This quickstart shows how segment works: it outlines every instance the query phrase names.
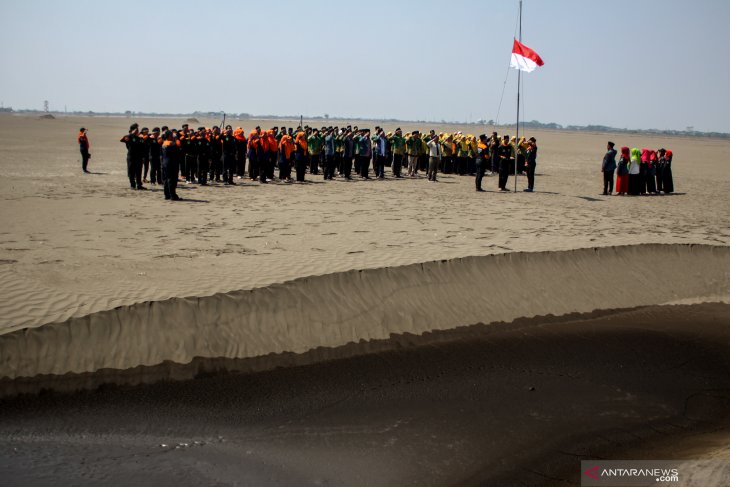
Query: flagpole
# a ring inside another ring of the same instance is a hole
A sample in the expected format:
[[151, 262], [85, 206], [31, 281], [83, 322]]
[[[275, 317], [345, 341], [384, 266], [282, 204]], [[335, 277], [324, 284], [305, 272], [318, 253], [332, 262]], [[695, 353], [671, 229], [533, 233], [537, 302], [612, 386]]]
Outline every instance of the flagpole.
[[[517, 101], [516, 133], [516, 141], [514, 147], [515, 168], [514, 181], [515, 192], [517, 192], [518, 157], [519, 137], [519, 126], [520, 104], [521, 71], [521, 69], [518, 69], [518, 78]], [[522, 40], [522, 0], [519, 0], [519, 35], [518, 39], [521, 44]]]

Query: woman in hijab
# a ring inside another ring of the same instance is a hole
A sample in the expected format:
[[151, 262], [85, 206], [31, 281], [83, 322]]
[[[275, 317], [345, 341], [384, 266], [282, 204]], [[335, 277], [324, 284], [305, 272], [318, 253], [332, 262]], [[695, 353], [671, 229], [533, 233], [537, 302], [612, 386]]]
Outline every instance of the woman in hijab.
[[648, 150], [648, 158], [646, 178], [646, 183], [647, 193], [655, 195], [657, 194], [656, 181], [656, 165], [657, 161], [656, 152], [653, 150]]
[[632, 148], [630, 153], [629, 176], [629, 185], [628, 194], [633, 195], [639, 195], [641, 191], [640, 187], [641, 181], [640, 169], [641, 163], [641, 153], [638, 148]]
[[649, 149], [643, 147], [641, 150], [639, 174], [639, 194], [646, 194], [647, 186], [647, 176], [649, 161]]
[[657, 193], [661, 193], [663, 190], [663, 171], [666, 160], [665, 156], [666, 150], [662, 148], [657, 151], [656, 172], [656, 185]]
[[629, 173], [630, 153], [628, 147], [621, 147], [621, 155], [618, 163], [616, 185], [616, 191], [618, 195], [626, 195], [629, 191]]
[[674, 190], [672, 172], [672, 167], [671, 169], [673, 155], [671, 150], [667, 150], [665, 157], [665, 162], [662, 174], [663, 182], [663, 189], [665, 194], [671, 194]]

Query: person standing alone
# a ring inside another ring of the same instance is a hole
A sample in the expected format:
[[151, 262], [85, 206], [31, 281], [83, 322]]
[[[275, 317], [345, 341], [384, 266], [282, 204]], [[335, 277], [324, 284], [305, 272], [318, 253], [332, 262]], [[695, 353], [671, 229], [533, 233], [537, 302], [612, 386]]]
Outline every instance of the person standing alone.
[[90, 149], [90, 143], [87, 134], [87, 128], [81, 127], [79, 132], [77, 140], [78, 140], [80, 151], [82, 158], [82, 169], [84, 173], [90, 173], [87, 169], [88, 162], [90, 158], [89, 147]]
[[614, 148], [614, 143], [609, 141], [607, 144], [607, 151], [604, 156], [601, 169], [603, 174], [603, 195], [609, 195], [613, 192], [614, 174], [616, 167], [616, 156], [617, 152]]

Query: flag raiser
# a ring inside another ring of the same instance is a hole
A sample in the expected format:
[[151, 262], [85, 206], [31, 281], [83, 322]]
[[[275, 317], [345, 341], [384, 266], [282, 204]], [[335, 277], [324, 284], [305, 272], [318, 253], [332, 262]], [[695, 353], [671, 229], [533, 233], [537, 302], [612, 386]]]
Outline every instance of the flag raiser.
[[527, 72], [531, 72], [539, 66], [543, 66], [544, 62], [536, 52], [515, 39], [514, 42], [511, 58], [510, 67]]

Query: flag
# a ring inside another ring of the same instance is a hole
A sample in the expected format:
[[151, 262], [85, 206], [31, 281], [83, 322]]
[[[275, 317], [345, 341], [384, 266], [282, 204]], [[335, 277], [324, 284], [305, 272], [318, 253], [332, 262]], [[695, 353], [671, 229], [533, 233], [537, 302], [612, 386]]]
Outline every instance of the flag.
[[531, 72], [539, 66], [543, 66], [544, 62], [537, 53], [517, 40], [516, 38], [514, 41], [512, 53], [510, 67], [527, 72]]

